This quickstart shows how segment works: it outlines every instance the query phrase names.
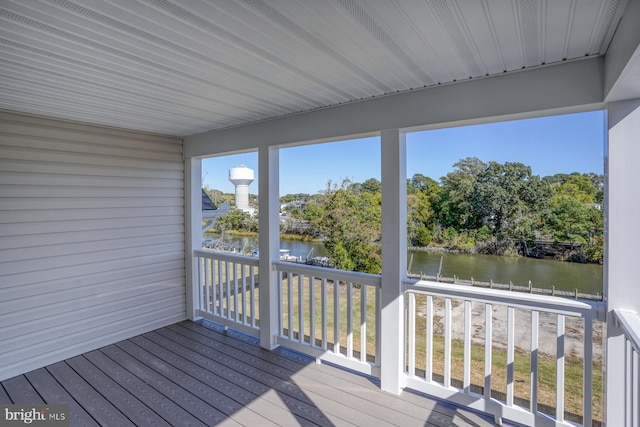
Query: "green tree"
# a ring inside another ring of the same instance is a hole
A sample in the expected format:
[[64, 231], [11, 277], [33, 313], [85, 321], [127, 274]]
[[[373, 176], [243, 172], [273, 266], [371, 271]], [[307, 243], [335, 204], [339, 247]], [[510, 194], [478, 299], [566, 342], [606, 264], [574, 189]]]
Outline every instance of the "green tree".
[[481, 173], [485, 171], [488, 165], [475, 157], [467, 157], [454, 164], [454, 170], [442, 178], [442, 189], [438, 203], [438, 217], [440, 222], [444, 228], [452, 227], [459, 230], [476, 228], [482, 225], [477, 223], [477, 215], [474, 215], [473, 208], [471, 200], [477, 180]]
[[208, 187], [203, 188], [214, 204], [219, 205], [224, 203], [228, 203], [233, 206], [235, 202], [235, 195], [231, 193], [224, 193], [221, 191], [216, 189], [212, 189]]
[[381, 182], [375, 178], [371, 178], [366, 180], [361, 184], [361, 191], [363, 191], [374, 194], [382, 192], [381, 191]]
[[313, 199], [306, 203], [302, 211], [302, 219], [308, 222], [312, 225], [318, 224], [320, 220], [324, 215], [323, 205], [321, 201], [317, 199]]
[[233, 209], [227, 215], [216, 218], [215, 229], [219, 234], [224, 230], [231, 230], [249, 232], [258, 232], [258, 220], [256, 217], [252, 217], [249, 213], [241, 211], [242, 210]]
[[433, 210], [431, 202], [426, 194], [422, 192], [417, 192], [412, 194], [407, 194], [407, 235], [410, 245], [415, 246], [427, 246], [432, 241], [432, 235], [431, 230], [435, 222], [435, 211]]
[[438, 182], [431, 178], [418, 173], [415, 173], [412, 177], [408, 182], [408, 193], [412, 194], [418, 191], [429, 195], [435, 192], [439, 192], [440, 186]]
[[557, 202], [562, 200], [571, 199], [584, 203], [596, 203], [596, 198], [599, 191], [598, 184], [596, 184], [592, 178], [587, 175], [581, 175], [577, 173], [572, 173], [574, 174], [567, 175], [557, 184], [554, 187], [553, 201]]
[[602, 263], [604, 254], [604, 238], [602, 234], [593, 236], [588, 245], [585, 252], [587, 258], [587, 262], [594, 263]]
[[381, 194], [362, 191], [360, 186], [354, 186], [351, 181], [344, 179], [340, 185], [336, 185], [329, 182], [319, 201], [319, 205], [322, 215], [315, 218], [314, 222], [324, 237], [324, 245], [337, 268], [377, 274], [381, 272], [381, 262], [378, 243], [381, 231]]
[[589, 262], [601, 262], [604, 249], [604, 241], [601, 237], [603, 232], [604, 224], [603, 213], [598, 204], [602, 203], [604, 182], [603, 175], [594, 173], [580, 174], [576, 172], [571, 174], [559, 174], [554, 176], [555, 182], [552, 186], [553, 190], [553, 195], [546, 222], [546, 231], [557, 241], [579, 242], [584, 245], [583, 259]]
[[439, 183], [431, 178], [418, 173], [414, 174], [412, 178], [407, 180], [407, 235], [409, 244], [413, 246], [426, 246], [430, 244], [433, 239], [433, 231], [436, 227], [437, 221], [436, 213], [434, 208], [437, 204], [441, 189]]
[[288, 203], [295, 202], [303, 203], [312, 198], [312, 196], [308, 194], [304, 193], [298, 193], [294, 194], [288, 194], [280, 197], [280, 203], [284, 204]]
[[604, 175], [602, 174], [588, 173], [584, 174], [591, 179], [594, 186], [597, 189], [595, 197], [595, 203], [599, 204], [603, 204], [604, 194]]
[[585, 243], [593, 224], [593, 209], [583, 203], [574, 199], [568, 198], [564, 198], [554, 203], [551, 210], [548, 222], [552, 229], [554, 239], [557, 241], [564, 241]]
[[491, 161], [483, 172], [477, 177], [471, 198], [472, 212], [471, 216], [475, 218], [474, 225], [488, 224], [494, 235], [500, 238], [515, 238], [522, 241], [532, 240], [535, 226], [540, 223], [540, 210], [548, 204], [551, 196], [551, 188], [538, 177], [533, 175], [530, 167], [521, 163], [509, 162], [502, 164]]

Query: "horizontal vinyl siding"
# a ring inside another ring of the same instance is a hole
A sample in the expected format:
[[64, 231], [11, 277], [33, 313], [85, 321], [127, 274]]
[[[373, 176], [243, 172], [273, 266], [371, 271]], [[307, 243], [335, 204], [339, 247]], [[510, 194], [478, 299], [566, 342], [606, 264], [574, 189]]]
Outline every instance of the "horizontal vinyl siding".
[[182, 158], [182, 141], [177, 139], [0, 112], [0, 344], [0, 380], [142, 333], [186, 319], [184, 247], [184, 164]]

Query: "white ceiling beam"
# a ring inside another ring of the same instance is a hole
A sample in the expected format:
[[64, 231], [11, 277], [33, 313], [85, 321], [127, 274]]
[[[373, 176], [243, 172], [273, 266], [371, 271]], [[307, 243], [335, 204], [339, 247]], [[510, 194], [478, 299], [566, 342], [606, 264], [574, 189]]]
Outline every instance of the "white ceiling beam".
[[605, 74], [604, 89], [606, 103], [617, 101], [640, 98], [640, 0], [629, 0], [621, 20], [605, 56]]
[[367, 135], [386, 129], [422, 129], [484, 122], [590, 110], [603, 107], [604, 61], [602, 57], [574, 61], [495, 76], [396, 94], [249, 124], [191, 136], [185, 138], [185, 158], [254, 150], [259, 146], [288, 145]]

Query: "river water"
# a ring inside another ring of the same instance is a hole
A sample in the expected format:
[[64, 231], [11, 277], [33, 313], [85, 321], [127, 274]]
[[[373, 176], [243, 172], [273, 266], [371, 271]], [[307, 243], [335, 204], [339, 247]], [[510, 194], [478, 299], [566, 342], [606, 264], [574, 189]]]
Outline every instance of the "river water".
[[[556, 290], [574, 291], [577, 287], [580, 293], [603, 293], [603, 267], [595, 264], [583, 264], [522, 257], [503, 257], [487, 255], [444, 253], [434, 253], [418, 251], [409, 251], [407, 259], [411, 264], [410, 273], [436, 276], [442, 259], [442, 269], [440, 275], [444, 277], [457, 277], [461, 279], [482, 281], [507, 284], [511, 281], [515, 286], [527, 286], [530, 280], [533, 287], [550, 289], [554, 285]], [[291, 255], [307, 258], [327, 255], [322, 243], [281, 240], [280, 248], [290, 250]], [[226, 245], [251, 248], [258, 245], [253, 239], [231, 236], [224, 239]], [[208, 236], [207, 238], [217, 239], [217, 236]]]

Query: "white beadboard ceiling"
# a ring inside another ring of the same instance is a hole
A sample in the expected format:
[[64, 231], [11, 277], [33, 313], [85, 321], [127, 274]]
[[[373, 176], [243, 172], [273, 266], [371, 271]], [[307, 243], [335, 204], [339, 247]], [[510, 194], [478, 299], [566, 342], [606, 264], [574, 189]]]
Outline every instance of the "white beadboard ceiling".
[[379, 96], [591, 56], [604, 55], [618, 23], [626, 0], [163, 0], [0, 0], [0, 109], [177, 136], [188, 135]]

